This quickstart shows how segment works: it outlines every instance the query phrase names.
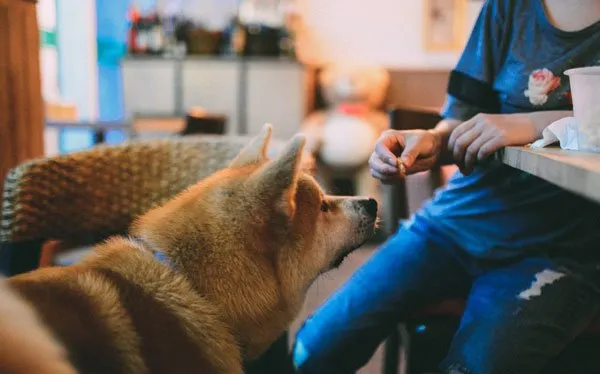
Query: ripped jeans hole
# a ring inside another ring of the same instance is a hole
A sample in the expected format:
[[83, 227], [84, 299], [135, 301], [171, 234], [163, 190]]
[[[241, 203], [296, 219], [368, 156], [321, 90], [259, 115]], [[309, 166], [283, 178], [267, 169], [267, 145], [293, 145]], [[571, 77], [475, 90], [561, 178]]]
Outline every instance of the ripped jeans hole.
[[529, 300], [534, 297], [542, 295], [542, 288], [546, 286], [550, 285], [562, 278], [565, 278], [566, 274], [557, 271], [546, 269], [536, 274], [534, 280], [529, 288], [521, 292], [518, 296], [520, 299]]

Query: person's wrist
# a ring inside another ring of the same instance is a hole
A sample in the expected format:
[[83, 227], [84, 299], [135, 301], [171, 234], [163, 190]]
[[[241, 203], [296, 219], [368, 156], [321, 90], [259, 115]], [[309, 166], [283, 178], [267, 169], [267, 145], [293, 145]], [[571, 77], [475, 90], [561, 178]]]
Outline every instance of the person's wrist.
[[534, 141], [542, 137], [543, 130], [552, 123], [557, 120], [564, 117], [563, 112], [541, 112], [534, 112], [526, 113], [522, 114], [522, 118], [523, 122], [531, 128], [533, 133]]
[[437, 154], [441, 153], [442, 145], [444, 137], [444, 133], [443, 135], [439, 130], [435, 129], [430, 129], [426, 131], [433, 136], [434, 146], [433, 144], [433, 148]]

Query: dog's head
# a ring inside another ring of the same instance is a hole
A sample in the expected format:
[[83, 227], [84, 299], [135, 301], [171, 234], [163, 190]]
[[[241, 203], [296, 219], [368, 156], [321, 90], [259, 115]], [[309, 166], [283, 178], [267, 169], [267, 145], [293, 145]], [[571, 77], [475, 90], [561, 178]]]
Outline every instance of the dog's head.
[[312, 282], [321, 273], [339, 265], [347, 254], [364, 243], [373, 233], [376, 220], [377, 204], [373, 199], [327, 196], [313, 178], [300, 170], [300, 160], [306, 139], [301, 134], [293, 138], [276, 158], [269, 160], [266, 155], [272, 131], [268, 124], [260, 134], [243, 149], [227, 168], [205, 179], [170, 202], [142, 217], [134, 227], [134, 231], [164, 250], [175, 264], [191, 279], [200, 293], [222, 308], [224, 317], [234, 329], [248, 357], [254, 357], [262, 352], [284, 331], [301, 307], [305, 293]]

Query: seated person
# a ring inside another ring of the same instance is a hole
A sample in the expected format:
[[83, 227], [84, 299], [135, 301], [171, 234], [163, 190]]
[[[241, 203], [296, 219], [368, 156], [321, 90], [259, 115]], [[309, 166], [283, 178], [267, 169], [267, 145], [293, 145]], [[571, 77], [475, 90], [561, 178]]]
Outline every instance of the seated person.
[[311, 374], [353, 373], [367, 362], [377, 347], [403, 319], [425, 305], [454, 297], [467, 298], [466, 310], [447, 357], [441, 364], [442, 373], [499, 374], [536, 374], [598, 314], [600, 303], [600, 207], [536, 177], [504, 165], [488, 157], [508, 145], [525, 145], [541, 137], [542, 130], [555, 120], [572, 115], [569, 80], [563, 74], [566, 69], [599, 64], [600, 58], [600, 1], [596, 0], [486, 0], [461, 58], [451, 74], [442, 120], [435, 130], [389, 131], [382, 136], [370, 160], [372, 176], [390, 184], [401, 177], [397, 156], [408, 174], [429, 169], [446, 148], [452, 152], [461, 170], [428, 202], [334, 294], [307, 320], [297, 334], [293, 352], [294, 363], [299, 372]]

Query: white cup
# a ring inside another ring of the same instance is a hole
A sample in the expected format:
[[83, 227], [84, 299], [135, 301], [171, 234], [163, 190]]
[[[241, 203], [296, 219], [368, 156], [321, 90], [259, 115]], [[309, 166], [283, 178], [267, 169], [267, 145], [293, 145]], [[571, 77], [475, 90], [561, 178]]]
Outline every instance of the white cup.
[[600, 66], [594, 66], [592, 67], [584, 67], [571, 69], [564, 72], [565, 75], [569, 76], [573, 106], [574, 116], [577, 122], [579, 151], [600, 152]]

